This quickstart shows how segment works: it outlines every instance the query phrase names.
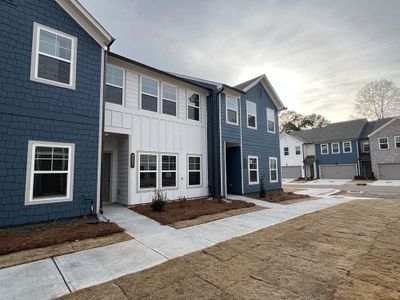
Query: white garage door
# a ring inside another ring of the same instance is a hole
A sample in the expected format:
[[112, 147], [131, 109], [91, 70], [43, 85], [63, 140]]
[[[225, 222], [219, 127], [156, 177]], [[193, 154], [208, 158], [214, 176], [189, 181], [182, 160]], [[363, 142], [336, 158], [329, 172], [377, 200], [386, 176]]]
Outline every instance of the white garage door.
[[300, 178], [302, 175], [302, 167], [300, 166], [283, 166], [282, 169], [282, 177], [285, 178]]
[[324, 166], [320, 166], [320, 178], [323, 179], [353, 179], [357, 174], [356, 165], [326, 165]]
[[400, 180], [400, 164], [378, 164], [379, 174], [379, 179], [384, 180]]

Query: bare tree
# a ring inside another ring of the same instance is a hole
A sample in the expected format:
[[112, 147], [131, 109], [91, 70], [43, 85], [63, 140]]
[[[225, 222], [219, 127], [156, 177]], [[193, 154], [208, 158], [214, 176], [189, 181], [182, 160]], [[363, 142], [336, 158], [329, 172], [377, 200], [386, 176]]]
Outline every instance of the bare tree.
[[372, 119], [380, 119], [400, 114], [400, 90], [392, 80], [382, 79], [378, 81], [372, 81], [361, 88], [357, 95], [355, 106], [355, 112], [357, 116]]

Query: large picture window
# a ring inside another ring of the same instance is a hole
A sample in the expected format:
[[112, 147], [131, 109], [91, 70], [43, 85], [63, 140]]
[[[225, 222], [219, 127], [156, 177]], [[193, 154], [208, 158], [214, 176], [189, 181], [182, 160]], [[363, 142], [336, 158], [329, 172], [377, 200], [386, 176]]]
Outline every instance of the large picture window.
[[28, 144], [28, 156], [25, 203], [28, 204], [36, 204], [54, 202], [72, 201], [73, 181], [74, 153], [74, 144], [41, 142], [31, 141]]
[[175, 155], [162, 155], [161, 158], [161, 162], [162, 166], [161, 171], [162, 175], [161, 176], [161, 185], [163, 188], [168, 187], [176, 187], [177, 185], [177, 156]]
[[196, 93], [188, 91], [188, 119], [198, 121], [200, 120], [200, 95]]
[[141, 109], [156, 112], [158, 112], [158, 81], [146, 77], [142, 77], [141, 80]]
[[53, 29], [36, 23], [34, 23], [33, 32], [32, 57], [31, 72], [31, 80], [63, 87], [75, 89], [76, 60], [77, 42], [77, 38]]
[[201, 157], [199, 156], [189, 156], [188, 159], [188, 180], [189, 178], [188, 185], [191, 186], [200, 186], [201, 184]]
[[246, 102], [247, 114], [247, 126], [248, 128], [257, 129], [257, 108], [256, 103], [249, 101]]
[[140, 189], [153, 189], [157, 188], [157, 155], [155, 154], [144, 154], [142, 153], [138, 156], [140, 156], [139, 179], [140, 183], [139, 184]]
[[273, 183], [278, 182], [278, 162], [276, 157], [270, 157], [269, 160], [269, 166], [270, 182]]
[[238, 99], [227, 95], [226, 98], [226, 123], [233, 125], [238, 125]]
[[275, 111], [273, 109], [267, 108], [267, 131], [270, 133], [274, 133], [276, 132], [275, 119]]
[[168, 84], [163, 83], [162, 88], [162, 112], [169, 115], [176, 116], [177, 96], [177, 90], [176, 86], [175, 86]]
[[116, 104], [122, 105], [123, 103], [124, 78], [124, 70], [110, 65], [107, 65], [106, 70], [106, 84], [105, 97], [105, 101]]
[[259, 178], [258, 161], [258, 157], [256, 156], [249, 156], [248, 159], [249, 184], [258, 184], [259, 182]]

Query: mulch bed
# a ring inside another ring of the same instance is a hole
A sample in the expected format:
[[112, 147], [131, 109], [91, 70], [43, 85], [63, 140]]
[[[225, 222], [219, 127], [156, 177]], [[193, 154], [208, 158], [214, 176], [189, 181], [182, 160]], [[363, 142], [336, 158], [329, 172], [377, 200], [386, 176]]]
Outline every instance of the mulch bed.
[[151, 207], [151, 203], [141, 204], [129, 207], [134, 211], [152, 219], [163, 225], [167, 225], [186, 220], [194, 219], [201, 216], [215, 214], [231, 210], [246, 208], [255, 206], [255, 204], [237, 200], [229, 200], [229, 202], [220, 199], [212, 198], [214, 199], [203, 198], [198, 199], [181, 201], [171, 201], [166, 204], [162, 212], [153, 211]]
[[296, 194], [292, 192], [278, 191], [273, 191], [271, 192], [267, 192], [264, 198], [260, 197], [259, 193], [251, 194], [245, 196], [247, 196], [254, 199], [275, 203], [284, 202], [290, 200], [295, 200], [307, 198], [311, 198], [310, 196], [306, 195], [302, 195]]
[[111, 222], [99, 222], [97, 218], [92, 216], [86, 216], [84, 217], [43, 222], [29, 225], [15, 226], [4, 229], [0, 229], [0, 255], [8, 254], [19, 251], [38, 248], [61, 244], [67, 242], [69, 242], [91, 238], [107, 236], [116, 233], [124, 232], [124, 230], [116, 224]]

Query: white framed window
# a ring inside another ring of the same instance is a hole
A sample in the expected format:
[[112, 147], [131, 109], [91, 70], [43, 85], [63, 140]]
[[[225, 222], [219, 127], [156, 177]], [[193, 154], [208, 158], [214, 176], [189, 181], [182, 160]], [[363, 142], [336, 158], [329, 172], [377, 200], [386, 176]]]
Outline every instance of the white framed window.
[[159, 96], [158, 81], [147, 77], [142, 76], [141, 79], [141, 108], [142, 110], [146, 110], [154, 112], [158, 112], [158, 98]]
[[191, 187], [196, 187], [201, 186], [201, 176], [202, 178], [201, 172], [202, 168], [201, 167], [201, 156], [197, 155], [189, 155], [188, 158], [188, 186]]
[[389, 148], [389, 141], [388, 137], [383, 137], [378, 139], [379, 145], [379, 150], [388, 150]]
[[66, 88], [75, 89], [76, 83], [76, 67], [77, 45], [78, 41], [76, 37], [70, 35], [40, 24], [33, 22], [33, 35], [30, 80], [34, 81], [44, 83]]
[[321, 144], [320, 147], [321, 153], [322, 155], [326, 155], [329, 154], [329, 149], [328, 144]]
[[226, 95], [226, 123], [233, 125], [237, 125], [239, 124], [238, 115], [238, 110], [239, 112], [238, 105], [238, 99], [234, 97]]
[[362, 148], [364, 153], [369, 153], [370, 151], [370, 145], [369, 141], [363, 141], [362, 144]]
[[270, 181], [271, 183], [275, 183], [278, 182], [278, 162], [276, 157], [270, 157], [269, 160], [269, 169]]
[[267, 108], [267, 132], [272, 133], [276, 133], [275, 118], [275, 111], [273, 109]]
[[400, 136], [395, 136], [394, 139], [395, 148], [397, 149], [400, 148]]
[[248, 171], [249, 185], [259, 184], [259, 174], [258, 161], [258, 157], [256, 156], [248, 156]]
[[157, 173], [158, 171], [157, 166], [157, 162], [158, 158], [157, 154], [141, 153], [139, 153], [139, 190], [153, 189], [157, 188], [158, 184], [157, 183]]
[[173, 188], [177, 187], [177, 155], [169, 154], [162, 154], [161, 157], [161, 187], [164, 188]]
[[177, 87], [173, 85], [165, 83], [162, 83], [162, 113], [174, 116], [178, 115], [177, 114]]
[[299, 146], [295, 146], [295, 149], [296, 155], [301, 155], [301, 147]]
[[289, 156], [289, 147], [284, 147], [284, 154], [285, 156]]
[[194, 92], [188, 91], [187, 94], [188, 117], [188, 119], [198, 121], [200, 121], [200, 96], [199, 94]]
[[110, 65], [106, 65], [106, 80], [105, 97], [105, 101], [119, 105], [123, 105], [124, 91], [124, 81], [125, 73], [123, 69]]
[[351, 141], [344, 141], [342, 147], [343, 145], [343, 153], [352, 153], [352, 146]]
[[257, 107], [255, 102], [247, 101], [246, 102], [247, 120], [247, 127], [253, 129], [257, 129]]
[[44, 204], [48, 203], [73, 201], [74, 163], [75, 145], [70, 143], [32, 141], [28, 141], [27, 168], [25, 198], [25, 205]]
[[339, 142], [335, 142], [331, 144], [331, 153], [334, 154], [339, 154], [340, 152], [340, 146]]

